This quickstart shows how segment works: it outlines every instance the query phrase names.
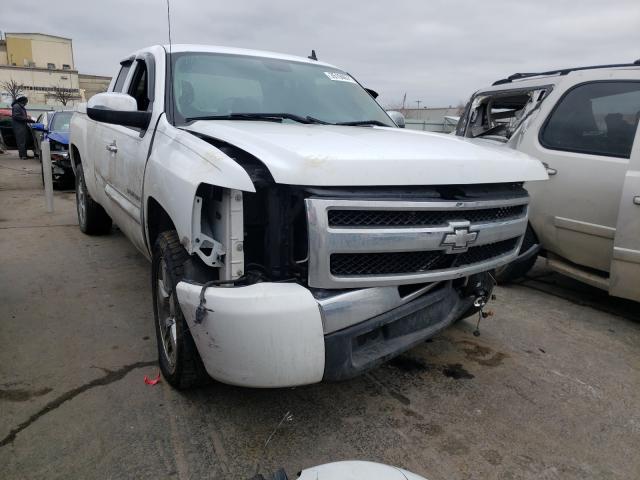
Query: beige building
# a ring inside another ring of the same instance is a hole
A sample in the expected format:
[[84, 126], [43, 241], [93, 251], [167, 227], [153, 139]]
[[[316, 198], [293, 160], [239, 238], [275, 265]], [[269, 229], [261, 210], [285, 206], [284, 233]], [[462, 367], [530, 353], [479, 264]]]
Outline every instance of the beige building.
[[[40, 68], [56, 70], [74, 70], [72, 39], [36, 33], [5, 33], [4, 48], [0, 48], [0, 64], [22, 67]], [[4, 49], [4, 58], [1, 56]]]
[[[30, 99], [29, 109], [48, 109], [61, 107], [60, 95], [56, 95], [56, 90], [63, 92], [64, 96], [68, 97], [67, 107], [73, 106], [77, 102], [82, 100], [79, 82], [79, 76], [74, 64], [72, 40], [67, 38], [37, 33], [6, 33], [5, 38], [0, 38], [0, 83], [13, 80], [22, 86], [22, 93]], [[11, 99], [4, 88], [0, 88], [0, 104], [11, 104]]]
[[79, 74], [79, 83], [80, 93], [83, 99], [82, 101], [87, 101], [94, 95], [98, 93], [106, 92], [111, 81], [111, 77], [83, 74]]

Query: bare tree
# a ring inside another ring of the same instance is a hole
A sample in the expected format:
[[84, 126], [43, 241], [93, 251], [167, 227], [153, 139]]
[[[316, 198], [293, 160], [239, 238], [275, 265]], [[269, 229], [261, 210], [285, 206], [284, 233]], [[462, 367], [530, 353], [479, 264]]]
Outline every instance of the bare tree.
[[65, 107], [69, 101], [76, 98], [73, 93], [70, 89], [57, 86], [53, 86], [55, 87], [51, 87], [51, 92], [50, 90], [49, 95], [59, 102]]
[[7, 81], [0, 82], [0, 88], [6, 92], [11, 98], [12, 104], [19, 97], [23, 94], [24, 85], [19, 83], [12, 78]]

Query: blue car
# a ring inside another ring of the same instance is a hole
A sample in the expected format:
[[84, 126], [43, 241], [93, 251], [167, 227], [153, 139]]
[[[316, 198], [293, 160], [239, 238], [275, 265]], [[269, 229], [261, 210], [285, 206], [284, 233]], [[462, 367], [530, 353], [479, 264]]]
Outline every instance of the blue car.
[[75, 184], [75, 177], [71, 165], [69, 155], [69, 128], [73, 111], [59, 111], [51, 114], [46, 128], [41, 124], [34, 124], [33, 129], [43, 131], [42, 141], [48, 139], [50, 144], [53, 182], [55, 188], [60, 189], [73, 188]]

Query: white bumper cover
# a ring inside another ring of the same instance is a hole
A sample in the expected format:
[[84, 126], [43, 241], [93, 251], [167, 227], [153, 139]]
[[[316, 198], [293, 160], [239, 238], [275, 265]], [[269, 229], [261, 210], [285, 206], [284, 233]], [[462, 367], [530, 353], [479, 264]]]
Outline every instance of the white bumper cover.
[[265, 388], [286, 387], [315, 383], [322, 380], [325, 361], [323, 327], [318, 303], [307, 289], [297, 284], [281, 283], [260, 283], [249, 286], [232, 288], [218, 287], [207, 288], [205, 294], [207, 314], [201, 323], [194, 322], [202, 287], [181, 281], [177, 287], [178, 298], [185, 318], [207, 371], [211, 377], [225, 383], [239, 386]]
[[357, 461], [344, 461], [326, 464], [306, 469], [300, 473], [299, 480], [368, 480], [372, 479], [381, 480], [426, 480], [425, 478], [402, 469], [387, 465], [365, 461]]

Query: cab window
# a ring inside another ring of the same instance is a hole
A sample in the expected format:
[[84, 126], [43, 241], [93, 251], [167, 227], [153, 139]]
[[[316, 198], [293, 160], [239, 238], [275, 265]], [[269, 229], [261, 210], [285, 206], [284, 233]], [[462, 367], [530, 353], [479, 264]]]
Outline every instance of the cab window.
[[113, 92], [121, 93], [129, 71], [133, 62], [127, 61], [129, 62], [123, 62], [115, 83], [113, 88]]
[[136, 69], [134, 73], [129, 87], [128, 92], [137, 102], [137, 107], [139, 111], [147, 111], [150, 105], [150, 101], [148, 91], [148, 73], [146, 63], [142, 60], [138, 60], [136, 63]]
[[540, 141], [543, 146], [549, 149], [561, 150], [596, 155], [629, 158], [640, 115], [640, 82], [622, 81], [608, 81], [583, 84], [572, 89], [561, 99], [551, 114], [541, 132]]

